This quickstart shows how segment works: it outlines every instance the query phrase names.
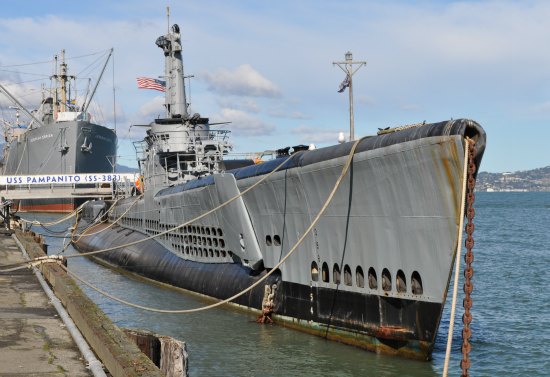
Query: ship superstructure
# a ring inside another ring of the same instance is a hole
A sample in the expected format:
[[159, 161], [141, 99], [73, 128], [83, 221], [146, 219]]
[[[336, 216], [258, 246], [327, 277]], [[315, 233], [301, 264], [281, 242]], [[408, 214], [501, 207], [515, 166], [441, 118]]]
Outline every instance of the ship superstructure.
[[[362, 139], [354, 151], [352, 142], [319, 149], [279, 154], [278, 158], [258, 164], [246, 163], [233, 167], [224, 157], [230, 149], [227, 131], [211, 131], [207, 118], [189, 114], [185, 96], [179, 27], [175, 24], [168, 33], [156, 40], [165, 55], [166, 95], [166, 116], [150, 123], [144, 140], [137, 144], [139, 162], [144, 178], [143, 195], [118, 199], [109, 210], [109, 221], [117, 224], [113, 227], [103, 224], [95, 226], [91, 235], [80, 237], [76, 245], [83, 252], [137, 242], [142, 242], [97, 255], [102, 260], [140, 275], [218, 299], [227, 299], [272, 272], [262, 284], [233, 303], [260, 313], [269, 297], [270, 317], [277, 323], [375, 351], [422, 359], [430, 358], [444, 305], [459, 234], [460, 198], [466, 137], [477, 141], [478, 151], [475, 162], [479, 166], [485, 143], [485, 132], [472, 120], [454, 120], [430, 124], [419, 124], [385, 131], [378, 135]], [[353, 159], [346, 176], [320, 219], [310, 233], [305, 232], [325, 203], [350, 154]], [[86, 206], [84, 219], [90, 221], [112, 204], [96, 201]], [[308, 235], [283, 265], [277, 266], [304, 234]], [[180, 226], [212, 210], [199, 220]], [[242, 193], [257, 183], [252, 191]]]
[[[2, 86], [1, 90], [16, 106], [18, 110], [28, 115], [29, 122], [24, 125], [19, 123], [5, 127], [5, 136], [6, 144], [4, 148], [2, 175], [7, 176], [16, 176], [97, 173], [113, 173], [114, 157], [116, 156], [117, 140], [115, 132], [111, 129], [94, 123], [88, 109], [98, 84], [99, 80], [90, 94], [80, 101], [75, 97], [72, 82], [77, 78], [69, 74], [63, 50], [58, 69], [51, 77], [54, 83], [54, 90], [43, 98], [38, 109], [30, 112]], [[62, 199], [43, 199], [21, 200], [18, 204], [18, 210], [25, 211], [70, 212], [86, 198], [64, 198]]]

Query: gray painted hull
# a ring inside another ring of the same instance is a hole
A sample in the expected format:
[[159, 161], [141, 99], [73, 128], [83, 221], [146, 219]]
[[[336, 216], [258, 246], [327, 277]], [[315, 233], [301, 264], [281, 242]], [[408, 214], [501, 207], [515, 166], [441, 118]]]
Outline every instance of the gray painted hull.
[[[363, 141], [356, 150], [351, 168], [325, 213], [312, 232], [276, 273], [274, 283], [278, 284], [273, 319], [285, 325], [374, 351], [421, 359], [430, 359], [447, 291], [459, 235], [460, 207], [465, 136], [474, 137], [478, 145], [476, 164], [480, 163], [485, 144], [485, 133], [474, 121], [461, 120], [434, 124], [374, 137]], [[276, 265], [299, 239], [322, 207], [342, 169], [352, 146], [348, 144], [305, 152], [294, 158], [289, 158], [286, 166], [239, 200], [192, 224], [151, 241], [97, 256], [111, 263], [147, 277], [220, 299], [227, 298]], [[85, 252], [123, 244], [131, 239], [142, 239], [182, 224], [200, 215], [254, 184], [283, 160], [273, 162], [247, 167], [161, 190], [148, 189], [140, 200], [129, 198], [117, 202], [109, 218], [118, 225], [96, 235], [81, 238], [76, 246]], [[262, 291], [255, 291], [235, 303], [259, 311]], [[260, 256], [261, 266], [250, 264]], [[94, 211], [92, 204], [88, 209], [88, 220]]]
[[[53, 174], [106, 173], [112, 172], [113, 168], [106, 156], [116, 156], [117, 138], [112, 130], [99, 125], [84, 121], [52, 122], [42, 127], [31, 129], [11, 141], [5, 146], [3, 175], [12, 175]], [[19, 204], [19, 209], [25, 211], [37, 211], [70, 212], [86, 199], [68, 199], [54, 199], [22, 200]], [[82, 149], [83, 144], [88, 145], [92, 143], [91, 153]]]

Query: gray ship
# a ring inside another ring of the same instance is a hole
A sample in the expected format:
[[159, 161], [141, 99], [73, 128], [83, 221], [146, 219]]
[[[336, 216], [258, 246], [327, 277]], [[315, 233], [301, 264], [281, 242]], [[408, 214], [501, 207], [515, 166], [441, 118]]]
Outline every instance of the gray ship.
[[[475, 140], [478, 149], [473, 162], [479, 166], [485, 146], [485, 132], [475, 121], [461, 119], [385, 130], [378, 135], [361, 139], [354, 150], [354, 141], [311, 151], [306, 148], [280, 149], [276, 159], [257, 164], [250, 161], [230, 161], [226, 157], [230, 149], [227, 131], [210, 129], [208, 118], [189, 113], [186, 100], [179, 28], [175, 25], [155, 42], [164, 52], [166, 80], [165, 117], [153, 120], [148, 126], [144, 140], [136, 144], [143, 181], [143, 195], [124, 197], [114, 202], [94, 201], [85, 206], [82, 221], [90, 225], [103, 214], [104, 223], [98, 222], [74, 243], [81, 252], [96, 251], [119, 245], [134, 244], [94, 255], [109, 264], [139, 275], [220, 300], [227, 299], [265, 278], [256, 288], [233, 300], [232, 304], [259, 314], [262, 319], [376, 352], [426, 360], [431, 356], [446, 297], [458, 241], [466, 137]], [[353, 158], [348, 171], [321, 218], [308, 233], [308, 229], [325, 203], [351, 154]], [[305, 239], [295, 247], [305, 233]]]
[[[79, 106], [76, 98], [71, 98], [71, 82], [77, 78], [68, 74], [63, 51], [60, 66], [60, 71], [51, 77], [55, 82], [53, 96], [44, 97], [38, 110], [30, 112], [0, 84], [0, 89], [14, 104], [19, 111], [23, 111], [31, 121], [24, 125], [20, 124], [19, 117], [16, 123], [8, 126], [5, 132], [5, 144], [3, 152], [3, 160], [2, 175], [12, 177], [42, 175], [68, 175], [90, 173], [104, 173], [109, 174], [113, 172], [113, 159], [116, 155], [117, 139], [115, 132], [111, 129], [94, 123], [91, 116], [87, 111], [100, 80], [101, 75], [92, 92]], [[14, 210], [37, 212], [70, 212], [85, 201], [85, 197], [71, 198], [25, 199], [16, 203]], [[48, 187], [37, 187], [32, 190], [51, 189]], [[17, 188], [16, 184], [11, 188]]]

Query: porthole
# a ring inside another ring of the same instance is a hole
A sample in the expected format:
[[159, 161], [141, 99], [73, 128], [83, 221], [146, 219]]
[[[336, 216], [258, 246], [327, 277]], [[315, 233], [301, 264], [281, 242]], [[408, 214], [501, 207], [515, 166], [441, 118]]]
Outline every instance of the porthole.
[[205, 230], [203, 226], [201, 226], [201, 234], [205, 235], [203, 234], [205, 234]]
[[384, 268], [382, 272], [382, 289], [385, 291], [391, 291], [392, 287], [392, 285], [391, 274], [387, 268]]
[[226, 257], [226, 253], [225, 250], [221, 250], [220, 252], [222, 257], [226, 258], [224, 257]]
[[210, 238], [207, 239], [208, 246], [212, 246], [212, 239]]
[[416, 271], [415, 270], [412, 274], [411, 279], [411, 289], [413, 294], [418, 295], [422, 295], [423, 293], [423, 289], [422, 280], [418, 272]]
[[319, 274], [318, 271], [318, 266], [316, 262], [314, 260], [311, 264], [311, 277], [312, 281], [318, 281]]
[[218, 240], [217, 239], [213, 239], [213, 241], [214, 247], [218, 247]]
[[396, 288], [397, 292], [404, 293], [407, 291], [406, 280], [406, 278], [404, 273], [402, 270], [398, 270], [396, 277]]
[[326, 262], [324, 262], [322, 266], [322, 281], [325, 282], [329, 282], [329, 270], [328, 266]]
[[214, 257], [214, 254], [212, 249], [209, 249], [209, 255], [211, 258]]
[[356, 271], [356, 283], [357, 287], [363, 288], [364, 286], [364, 274], [362, 268], [359, 266], [357, 266]]
[[205, 228], [206, 235], [210, 235], [210, 228], [208, 227]]
[[350, 265], [345, 265], [344, 270], [344, 284], [347, 286], [352, 286], [352, 275], [351, 268], [348, 266]]
[[225, 243], [223, 239], [220, 239], [219, 242], [220, 247], [223, 247], [221, 248], [225, 247]]
[[220, 254], [218, 250], [216, 248], [215, 252], [214, 250], [216, 258], [219, 258], [220, 256]]
[[273, 245], [276, 246], [280, 246], [281, 244], [281, 240], [279, 236], [280, 235], [274, 235], [273, 240]]
[[220, 228], [218, 228], [217, 231], [219, 237], [222, 237], [223, 235], [222, 229]]
[[272, 240], [270, 235], [266, 235], [266, 244], [267, 246], [271, 246], [272, 244]]
[[372, 267], [370, 267], [368, 273], [368, 278], [369, 288], [372, 289], [378, 289], [377, 276], [375, 269]]
[[336, 284], [340, 284], [341, 280], [340, 269], [338, 265], [339, 264], [334, 264], [333, 269], [333, 282]]
[[228, 256], [232, 258], [233, 254], [231, 251], [226, 252], [228, 253]]

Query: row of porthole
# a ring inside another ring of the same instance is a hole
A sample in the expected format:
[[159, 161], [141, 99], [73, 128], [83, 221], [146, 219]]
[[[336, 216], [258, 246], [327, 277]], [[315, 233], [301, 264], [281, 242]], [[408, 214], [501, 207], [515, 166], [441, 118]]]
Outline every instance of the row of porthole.
[[[417, 295], [423, 294], [423, 289], [422, 280], [418, 272], [414, 271], [411, 275], [411, 293]], [[396, 291], [400, 293], [407, 293], [407, 280], [405, 274], [402, 270], [398, 270], [396, 277]], [[385, 267], [382, 272], [382, 289], [385, 291], [392, 291], [392, 277], [390, 271]], [[378, 289], [378, 277], [374, 268], [370, 266], [368, 273], [368, 285], [370, 289]], [[365, 283], [363, 270], [361, 266], [357, 266], [355, 272], [355, 285], [360, 288], [365, 288]], [[347, 286], [353, 286], [353, 281], [352, 272], [350, 266], [346, 264], [344, 267], [344, 278], [343, 283]], [[332, 277], [333, 276], [332, 282], [336, 284], [341, 284], [341, 274], [339, 265], [335, 263], [333, 267]], [[330, 282], [329, 270], [328, 263], [323, 262], [321, 272], [321, 280], [326, 283]], [[317, 263], [314, 260], [311, 265], [311, 278], [314, 282], [319, 280], [319, 271]]]
[[183, 241], [185, 244], [192, 243], [196, 245], [202, 245], [209, 246], [225, 248], [225, 243], [224, 239], [213, 238], [209, 237], [204, 237], [192, 235], [187, 236], [186, 234], [184, 237], [183, 235]]
[[[205, 248], [189, 246], [185, 246], [185, 247], [181, 252], [188, 255], [200, 257], [220, 258], [226, 258], [227, 256], [232, 257], [232, 252], [223, 250], [209, 248]], [[172, 246], [177, 250], [181, 249], [181, 245], [175, 244], [173, 242]]]
[[[214, 227], [197, 225], [188, 225], [179, 229], [179, 233], [188, 234], [201, 235], [222, 237], [223, 233], [222, 229]], [[154, 229], [160, 229], [167, 230], [175, 227], [178, 225], [159, 224], [159, 221], [155, 220], [145, 220], [146, 227]]]
[[193, 225], [183, 226], [183, 234], [187, 233], [191, 234], [202, 235], [211, 236], [209, 235], [221, 237], [223, 236], [223, 232], [221, 228], [212, 227], [206, 226]]
[[133, 218], [123, 218], [122, 221], [123, 224], [126, 225], [138, 227], [142, 226], [141, 225], [141, 219]]
[[[205, 254], [204, 256], [208, 256], [207, 247], [221, 248], [225, 248], [225, 241], [221, 239], [207, 237], [193, 236], [189, 235], [184, 236], [177, 234], [168, 233], [168, 234], [163, 235], [163, 238], [169, 241], [172, 241], [172, 245], [175, 250], [179, 251], [184, 252], [184, 244], [194, 244], [190, 246], [185, 246], [187, 254], [189, 254], [189, 249], [197, 251], [197, 248], [192, 246], [199, 246], [198, 251], [202, 250], [200, 246], [204, 246]], [[226, 254], [224, 250], [208, 249], [212, 251], [210, 256], [212, 257], [214, 253], [218, 258], [220, 255], [225, 258]], [[161, 233], [153, 230], [148, 230], [149, 233], [155, 235]], [[182, 240], [179, 242], [174, 242], [174, 240]], [[194, 255], [198, 255], [200, 254], [195, 253]], [[203, 257], [202, 253], [199, 255]]]

